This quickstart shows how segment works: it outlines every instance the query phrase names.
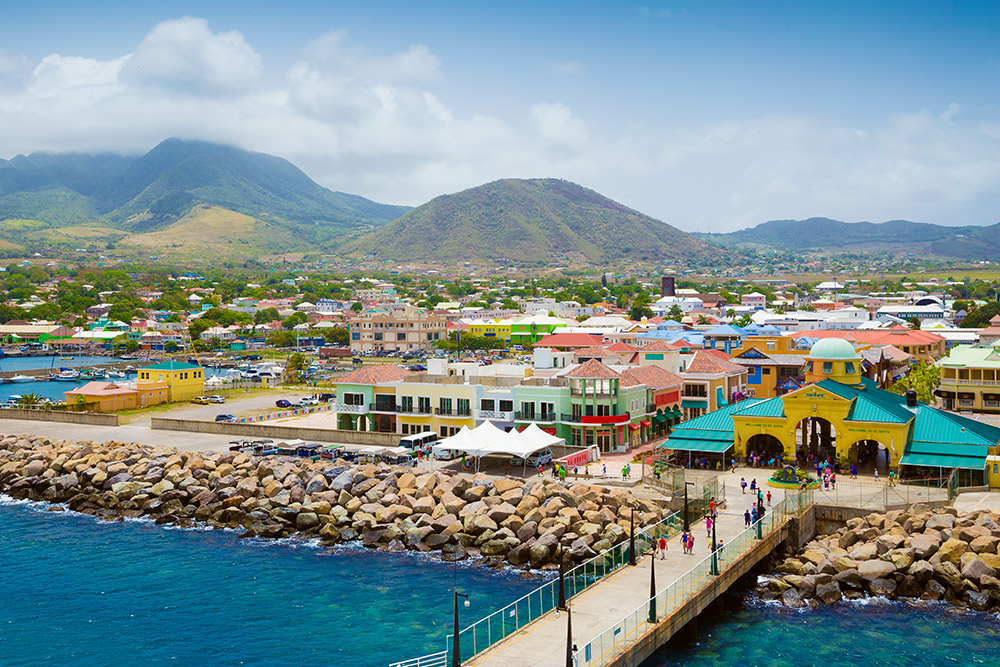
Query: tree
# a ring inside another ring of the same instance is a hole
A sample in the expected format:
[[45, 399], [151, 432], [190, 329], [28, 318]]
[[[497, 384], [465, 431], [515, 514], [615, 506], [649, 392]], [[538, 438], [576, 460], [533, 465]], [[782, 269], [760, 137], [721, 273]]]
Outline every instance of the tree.
[[908, 318], [907, 323], [908, 328], [914, 330], [919, 330], [921, 327], [921, 323], [920, 319], [915, 316]]
[[286, 329], [290, 330], [300, 324], [307, 322], [308, 318], [303, 312], [296, 312], [289, 316], [289, 317], [282, 321], [282, 326]]
[[125, 345], [125, 348], [127, 352], [131, 353], [135, 352], [139, 350], [140, 346], [139, 342], [135, 340], [128, 340]]
[[349, 342], [349, 331], [346, 327], [331, 327], [324, 332], [324, 338], [326, 342], [336, 345], [347, 345]]
[[354, 302], [351, 307], [351, 310], [356, 313], [360, 313], [363, 309], [363, 305], [359, 302]]
[[168, 353], [175, 353], [178, 349], [178, 344], [173, 341], [169, 341], [164, 344], [164, 350]]
[[629, 311], [629, 319], [635, 321], [640, 321], [643, 317], [650, 318], [655, 317], [653, 312], [647, 305], [637, 305], [632, 306]]
[[890, 391], [899, 394], [905, 394], [907, 390], [911, 389], [915, 391], [919, 400], [928, 403], [932, 403], [934, 399], [933, 392], [939, 385], [940, 373], [940, 368], [936, 365], [920, 362], [910, 368], [909, 373], [891, 386]]
[[41, 403], [45, 400], [41, 394], [35, 393], [27, 393], [22, 395], [20, 399], [18, 400], [18, 404], [23, 405], [37, 405]]
[[669, 319], [679, 322], [683, 317], [683, 312], [678, 305], [674, 304], [669, 310], [667, 314]]
[[262, 324], [275, 321], [281, 318], [276, 308], [264, 308], [266, 309], [258, 310], [254, 315], [253, 320], [255, 324]]
[[296, 352], [291, 354], [286, 365], [286, 370], [290, 372], [296, 372], [304, 370], [308, 365], [308, 361], [304, 353]]

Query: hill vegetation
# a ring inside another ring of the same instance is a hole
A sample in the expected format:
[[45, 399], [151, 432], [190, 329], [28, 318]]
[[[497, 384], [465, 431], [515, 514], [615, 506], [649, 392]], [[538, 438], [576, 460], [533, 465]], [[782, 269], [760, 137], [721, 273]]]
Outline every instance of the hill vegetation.
[[824, 218], [810, 218], [805, 220], [777, 220], [766, 222], [751, 228], [724, 234], [699, 234], [702, 239], [725, 246], [736, 247], [762, 246], [797, 252], [816, 251], [884, 251], [913, 254], [918, 256], [1000, 261], [1000, 223], [990, 226], [966, 226], [956, 227], [899, 220], [880, 223], [862, 222], [850, 223]]
[[650, 261], [715, 258], [721, 254], [719, 249], [671, 226], [642, 214], [591, 190], [567, 181], [552, 179], [504, 179], [456, 193], [438, 197], [414, 209], [380, 230], [345, 245], [341, 252], [398, 260], [470, 261], [508, 261], [526, 264], [542, 264], [553, 261], [572, 261], [606, 265], [625, 260]]
[[[0, 162], [0, 220], [28, 220], [32, 225], [4, 226], [4, 239], [23, 245], [41, 242], [54, 243], [79, 237], [79, 233], [61, 231], [65, 228], [87, 228], [89, 237], [113, 243], [130, 235], [172, 230], [195, 211], [226, 210], [254, 218], [276, 235], [278, 249], [332, 247], [345, 238], [384, 224], [407, 212], [408, 207], [385, 205], [358, 196], [324, 189], [285, 159], [214, 143], [168, 139], [143, 156], [34, 153]], [[235, 230], [220, 229], [222, 244], [229, 245], [227, 235]], [[209, 238], [204, 243], [217, 244], [221, 239]]]

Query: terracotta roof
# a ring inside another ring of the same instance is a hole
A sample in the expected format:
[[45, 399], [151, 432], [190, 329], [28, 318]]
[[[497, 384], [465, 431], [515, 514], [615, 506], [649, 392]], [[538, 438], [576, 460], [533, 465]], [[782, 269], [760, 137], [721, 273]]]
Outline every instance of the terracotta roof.
[[662, 340], [654, 340], [654, 341], [637, 349], [638, 352], [653, 352], [676, 351], [686, 347], [690, 346], [680, 341], [669, 343]]
[[545, 336], [531, 346], [534, 347], [575, 348], [585, 348], [603, 343], [603, 336], [596, 334], [568, 333], [556, 333]]
[[399, 381], [414, 373], [406, 369], [395, 365], [381, 365], [364, 366], [345, 375], [335, 379], [335, 383], [371, 385], [383, 383]]
[[595, 358], [603, 358], [615, 356], [614, 352], [600, 345], [597, 345], [579, 349], [574, 352], [574, 356], [580, 358], [584, 357]]
[[617, 342], [604, 347], [611, 352], [632, 352], [636, 351], [640, 349], [632, 345], [622, 342]]
[[931, 332], [903, 327], [896, 327], [888, 329], [854, 330], [849, 332], [832, 330], [812, 330], [793, 333], [791, 338], [842, 338], [849, 341], [880, 345], [923, 345], [936, 343], [944, 340], [940, 335]]
[[677, 375], [661, 368], [657, 366], [643, 366], [630, 368], [623, 373], [622, 377], [621, 386], [628, 387], [640, 385], [644, 385], [653, 389], [660, 389], [675, 386], [681, 386], [683, 383], [683, 379]]
[[712, 350], [699, 350], [695, 354], [686, 371], [690, 373], [721, 374], [739, 373], [746, 372], [746, 368], [730, 361], [726, 358], [722, 358], [715, 354], [711, 354]]
[[591, 379], [595, 378], [602, 379], [608, 379], [621, 377], [618, 373], [595, 359], [591, 359], [586, 362], [578, 366], [565, 374], [564, 377], [573, 378], [580, 378]]

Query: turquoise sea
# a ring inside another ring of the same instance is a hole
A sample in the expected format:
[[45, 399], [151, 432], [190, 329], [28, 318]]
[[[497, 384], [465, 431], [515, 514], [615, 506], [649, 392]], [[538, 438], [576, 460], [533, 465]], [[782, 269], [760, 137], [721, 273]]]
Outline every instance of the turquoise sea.
[[52, 665], [82, 667], [183, 665], [220, 667], [244, 665], [379, 666], [441, 650], [451, 629], [453, 583], [470, 595], [470, 607], [461, 612], [477, 618], [527, 593], [540, 583], [467, 565], [455, 566], [412, 553], [377, 553], [358, 547], [324, 549], [298, 542], [241, 541], [230, 531], [168, 529], [140, 521], [111, 523], [8, 499], [0, 501], [0, 583], [3, 593], [0, 621], [0, 666], [9, 667]]
[[[454, 582], [472, 598], [465, 617], [474, 620], [525, 594], [540, 582], [466, 565], [453, 566], [413, 553], [380, 554], [357, 547], [325, 549], [294, 541], [266, 542], [238, 540], [232, 531], [166, 529], [143, 521], [107, 523], [67, 512], [50, 512], [42, 505], [0, 498], [0, 578], [4, 597], [0, 619], [0, 666], [73, 665], [77, 667], [188, 665], [386, 666], [391, 662], [440, 650], [451, 625], [451, 593]], [[753, 596], [727, 595], [727, 613], [702, 616], [696, 632], [686, 630], [642, 667], [751, 667], [1000, 665], [1000, 623], [994, 615], [957, 612], [943, 605], [920, 608], [875, 601], [800, 611], [754, 601]]]

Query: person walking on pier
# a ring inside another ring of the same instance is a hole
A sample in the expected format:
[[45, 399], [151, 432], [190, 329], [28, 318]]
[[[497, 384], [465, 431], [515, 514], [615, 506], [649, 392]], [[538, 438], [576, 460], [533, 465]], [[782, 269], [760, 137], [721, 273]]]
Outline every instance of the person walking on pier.
[[711, 536], [712, 523], [712, 519], [711, 515], [707, 516], [706, 517], [706, 536], [709, 537]]
[[745, 528], [749, 528], [751, 524], [751, 514], [750, 509], [746, 510], [744, 516], [745, 524]]
[[744, 493], [745, 494], [747, 486], [747, 482], [746, 482], [745, 478], [741, 478], [740, 484], [742, 493]]
[[661, 536], [659, 539], [659, 543], [660, 559], [663, 560], [666, 558], [667, 546], [667, 541], [665, 537]]
[[768, 490], [766, 498], [767, 504], [769, 507], [771, 504], [772, 498], [772, 494], [770, 490]]

